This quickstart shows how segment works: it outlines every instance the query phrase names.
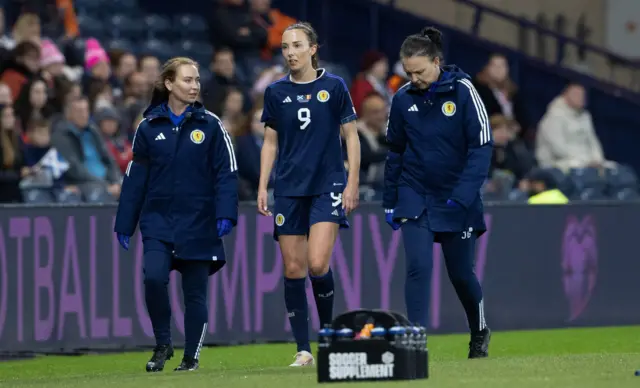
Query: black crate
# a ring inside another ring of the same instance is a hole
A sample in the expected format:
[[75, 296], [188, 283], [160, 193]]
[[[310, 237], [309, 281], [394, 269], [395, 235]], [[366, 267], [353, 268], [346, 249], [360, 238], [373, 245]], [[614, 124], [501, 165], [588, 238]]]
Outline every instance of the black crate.
[[[420, 379], [428, 378], [428, 351], [426, 347], [420, 349], [393, 342], [388, 336], [384, 338], [354, 339], [335, 338], [330, 342], [320, 343], [316, 359], [318, 382], [323, 383], [329, 382], [368, 381], [390, 381]], [[334, 330], [346, 327], [355, 331], [359, 330], [370, 317], [376, 322], [376, 326], [381, 326], [387, 329], [394, 326], [408, 326], [409, 322], [401, 315], [396, 313], [377, 310], [359, 310], [346, 313], [336, 317], [332, 324]]]

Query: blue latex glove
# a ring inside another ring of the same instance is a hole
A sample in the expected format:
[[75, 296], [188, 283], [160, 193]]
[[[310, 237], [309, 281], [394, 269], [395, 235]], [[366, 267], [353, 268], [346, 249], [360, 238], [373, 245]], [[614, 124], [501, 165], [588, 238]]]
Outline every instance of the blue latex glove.
[[401, 225], [402, 224], [395, 221], [394, 221], [393, 217], [394, 213], [394, 209], [385, 209], [385, 219], [387, 223], [391, 226], [394, 231], [400, 229]]
[[448, 199], [447, 202], [447, 206], [451, 207], [460, 208], [462, 207], [461, 204], [454, 200], [450, 199]]
[[220, 238], [230, 233], [233, 227], [233, 224], [231, 220], [227, 219], [218, 219], [217, 221], [217, 225], [218, 237]]
[[116, 233], [118, 241], [122, 247], [126, 250], [128, 250], [129, 249], [130, 237], [120, 233]]

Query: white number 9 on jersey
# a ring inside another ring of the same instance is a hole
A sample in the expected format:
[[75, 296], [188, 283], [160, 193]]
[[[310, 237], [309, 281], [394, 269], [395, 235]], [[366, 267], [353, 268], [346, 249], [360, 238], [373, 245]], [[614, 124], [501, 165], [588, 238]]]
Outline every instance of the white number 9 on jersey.
[[310, 108], [300, 108], [297, 113], [298, 119], [301, 123], [300, 128], [301, 130], [305, 130], [309, 125], [311, 122], [311, 113], [309, 109]]

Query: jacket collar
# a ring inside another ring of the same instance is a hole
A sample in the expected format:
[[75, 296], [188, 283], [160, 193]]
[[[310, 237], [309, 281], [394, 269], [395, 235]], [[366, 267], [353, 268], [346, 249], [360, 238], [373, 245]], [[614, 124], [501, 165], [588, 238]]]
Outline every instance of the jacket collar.
[[[143, 115], [146, 119], [150, 121], [163, 118], [170, 120], [170, 112], [166, 105], [166, 101], [155, 105], [151, 105], [144, 111]], [[187, 107], [187, 111], [192, 115], [190, 117], [196, 120], [203, 121], [207, 121], [207, 115], [206, 110], [200, 102], [196, 102]]]

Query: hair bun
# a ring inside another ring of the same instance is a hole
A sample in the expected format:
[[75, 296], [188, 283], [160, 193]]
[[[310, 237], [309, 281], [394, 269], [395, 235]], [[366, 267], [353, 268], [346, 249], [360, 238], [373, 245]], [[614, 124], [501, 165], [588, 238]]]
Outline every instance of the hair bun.
[[421, 35], [426, 37], [430, 39], [430, 40], [439, 47], [443, 46], [442, 45], [442, 32], [437, 29], [434, 27], [426, 27], [421, 31]]

